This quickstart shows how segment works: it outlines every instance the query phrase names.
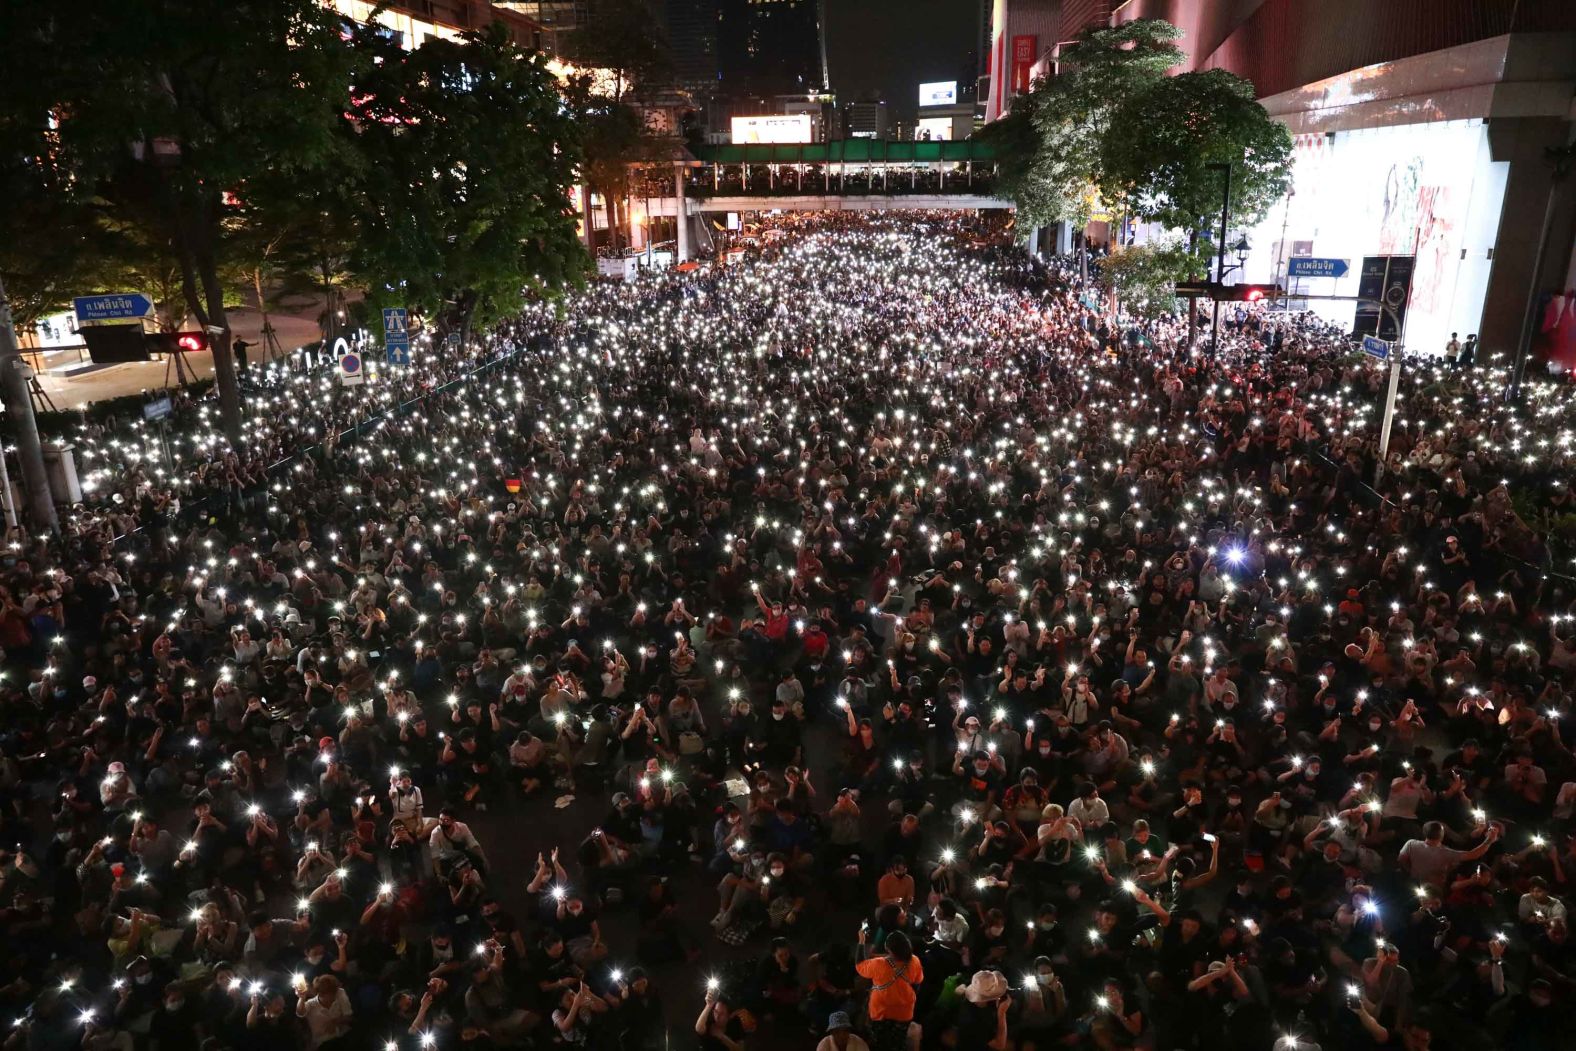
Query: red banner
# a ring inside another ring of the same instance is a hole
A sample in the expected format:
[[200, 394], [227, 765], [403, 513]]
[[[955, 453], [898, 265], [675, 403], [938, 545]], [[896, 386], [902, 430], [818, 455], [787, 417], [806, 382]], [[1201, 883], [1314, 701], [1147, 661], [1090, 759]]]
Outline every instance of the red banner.
[[1027, 92], [1031, 85], [1031, 72], [1037, 57], [1037, 35], [1017, 35], [1012, 38], [1011, 88], [1014, 94]]

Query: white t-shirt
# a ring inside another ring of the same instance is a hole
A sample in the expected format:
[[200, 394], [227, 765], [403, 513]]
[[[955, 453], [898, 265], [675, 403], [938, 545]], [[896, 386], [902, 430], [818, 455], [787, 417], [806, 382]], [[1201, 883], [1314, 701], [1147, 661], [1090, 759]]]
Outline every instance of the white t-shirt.
[[304, 1006], [302, 1015], [308, 1026], [310, 1035], [309, 1046], [315, 1049], [325, 1042], [341, 1035], [348, 1030], [352, 1013], [351, 1005], [344, 990], [340, 989], [331, 1005], [324, 1006], [316, 996], [309, 999]]

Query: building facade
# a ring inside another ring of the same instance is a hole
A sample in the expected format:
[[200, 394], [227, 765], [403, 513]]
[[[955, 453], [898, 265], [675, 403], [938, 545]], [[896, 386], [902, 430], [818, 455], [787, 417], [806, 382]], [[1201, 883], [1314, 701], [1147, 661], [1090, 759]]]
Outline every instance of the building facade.
[[[1452, 336], [1478, 333], [1483, 355], [1514, 352], [1527, 317], [1544, 328], [1550, 307], [1576, 302], [1576, 180], [1557, 186], [1544, 153], [1572, 142], [1576, 101], [1576, 4], [1563, 0], [1134, 0], [1116, 5], [1097, 0], [995, 0], [988, 120], [1010, 111], [1011, 99], [1041, 73], [1053, 73], [1057, 45], [1088, 25], [1161, 17], [1181, 28], [1184, 57], [1175, 72], [1222, 67], [1251, 81], [1264, 108], [1294, 134], [1293, 193], [1245, 233], [1252, 247], [1241, 281], [1281, 281], [1305, 297], [1355, 297], [1364, 257], [1413, 256], [1414, 264], [1404, 339], [1413, 350], [1438, 352]], [[1290, 259], [1298, 255], [1347, 260], [1344, 278], [1289, 279]], [[1347, 325], [1355, 309], [1350, 300], [1308, 298], [1307, 307]]]
[[430, 37], [453, 39], [465, 32], [479, 30], [495, 23], [503, 25], [512, 41], [523, 48], [535, 51], [552, 51], [554, 43], [554, 35], [520, 9], [531, 5], [494, 3], [490, 0], [398, 0], [380, 5], [368, 0], [324, 0], [325, 5], [349, 20], [364, 23], [371, 21], [374, 11], [381, 6], [376, 22], [396, 37], [402, 47], [414, 49]]
[[717, 45], [720, 93], [725, 96], [776, 96], [824, 92], [828, 88], [820, 0], [719, 0]]
[[843, 137], [853, 139], [857, 138], [886, 139], [890, 130], [890, 116], [887, 102], [879, 100], [867, 100], [848, 104], [843, 111]]

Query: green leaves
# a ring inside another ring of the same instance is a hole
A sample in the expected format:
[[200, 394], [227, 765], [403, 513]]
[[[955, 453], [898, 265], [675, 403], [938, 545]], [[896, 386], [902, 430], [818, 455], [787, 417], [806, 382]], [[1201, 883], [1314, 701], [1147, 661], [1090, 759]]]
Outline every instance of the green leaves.
[[1284, 195], [1290, 183], [1291, 137], [1285, 127], [1271, 120], [1254, 98], [1252, 84], [1226, 71], [1214, 69], [1163, 79], [1116, 110], [1102, 148], [1102, 167], [1112, 195], [1124, 197], [1135, 214], [1178, 229], [1198, 230], [1219, 212], [1222, 196], [1222, 173], [1210, 165], [1232, 165], [1232, 217], [1239, 226], [1257, 222], [1272, 203]]
[[1190, 253], [1181, 238], [1170, 239], [1119, 249], [1100, 261], [1098, 282], [1102, 289], [1114, 293], [1124, 309], [1137, 316], [1152, 317], [1177, 311], [1174, 283], [1200, 270], [1204, 262]]
[[433, 318], [448, 311], [468, 323], [514, 309], [524, 289], [576, 280], [585, 266], [568, 197], [580, 151], [578, 131], [544, 62], [512, 45], [498, 28], [457, 42], [432, 38], [410, 53], [377, 29], [347, 25], [320, 0], [87, 0], [64, 18], [54, 0], [8, 0], [0, 9], [0, 187], [9, 205], [0, 211], [0, 268], [17, 286], [24, 320], [112, 282], [133, 281], [158, 294], [172, 286], [186, 302], [169, 308], [223, 324], [223, 301], [247, 274], [282, 285], [311, 283], [331, 296], [342, 281], [365, 283], [374, 302], [406, 305]]
[[1030, 93], [1015, 100], [1011, 114], [984, 132], [998, 146], [1000, 186], [1014, 201], [1026, 226], [1062, 221], [1085, 226], [1095, 200], [1180, 230], [1198, 231], [1220, 208], [1223, 177], [1209, 164], [1233, 165], [1232, 212], [1244, 226], [1257, 220], [1289, 187], [1290, 135], [1255, 102], [1252, 84], [1220, 69], [1166, 76], [1182, 56], [1174, 43], [1180, 31], [1162, 20], [1141, 20], [1086, 32], [1062, 51], [1058, 76], [1039, 80]]
[[517, 49], [499, 28], [453, 42], [432, 38], [410, 53], [387, 44], [356, 82], [353, 109], [356, 151], [362, 161], [351, 196], [356, 232], [350, 267], [365, 282], [372, 305], [401, 305], [455, 327], [484, 323], [516, 308], [525, 289], [550, 289], [580, 278], [584, 264], [569, 200], [582, 139], [543, 60]]
[[999, 160], [998, 184], [1015, 203], [1025, 226], [1061, 221], [1085, 226], [1097, 194], [1103, 190], [1102, 149], [1114, 113], [1125, 101], [1138, 96], [1164, 77], [1167, 70], [1183, 57], [1173, 42], [1181, 33], [1164, 20], [1140, 19], [1114, 27], [1087, 30], [1062, 51], [1059, 75], [1037, 81], [1031, 92], [1015, 100], [1010, 115], [986, 129], [986, 136], [997, 144]]

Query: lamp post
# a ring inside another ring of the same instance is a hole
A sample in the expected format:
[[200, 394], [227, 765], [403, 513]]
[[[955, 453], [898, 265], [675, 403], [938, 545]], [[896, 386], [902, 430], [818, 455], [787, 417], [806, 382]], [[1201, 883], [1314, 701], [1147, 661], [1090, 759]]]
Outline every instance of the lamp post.
[[[1218, 170], [1223, 172], [1223, 198], [1219, 236], [1217, 240], [1217, 267], [1216, 284], [1224, 283], [1226, 242], [1229, 217], [1231, 186], [1231, 165], [1227, 163], [1212, 163], [1206, 166], [1210, 170]], [[1218, 335], [1219, 303], [1218, 299], [1213, 302], [1210, 351], [1212, 358], [1218, 351]]]

